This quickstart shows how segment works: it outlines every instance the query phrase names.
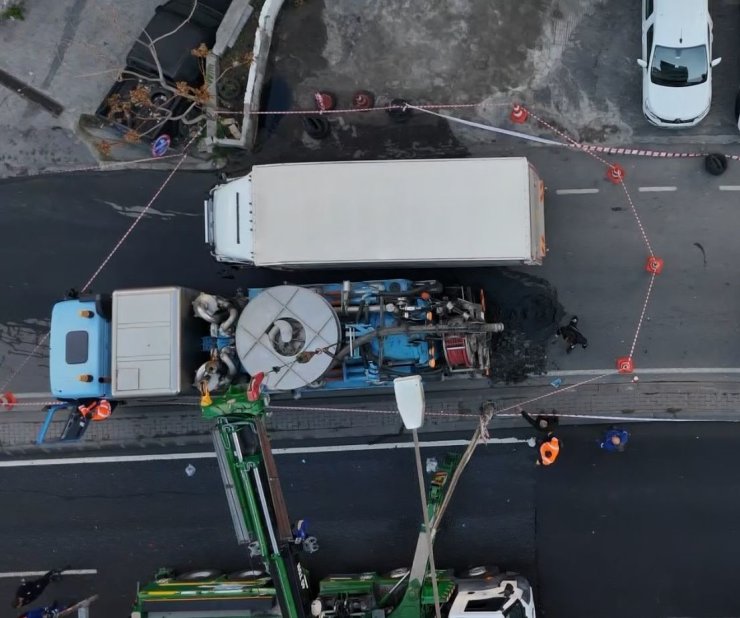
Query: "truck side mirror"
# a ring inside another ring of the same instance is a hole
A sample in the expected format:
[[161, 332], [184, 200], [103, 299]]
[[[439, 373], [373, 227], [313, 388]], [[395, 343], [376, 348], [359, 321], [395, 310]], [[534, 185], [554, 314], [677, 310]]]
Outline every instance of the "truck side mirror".
[[711, 67], [715, 67], [720, 64], [720, 63], [722, 59], [723, 58], [719, 57], [711, 61]]
[[644, 69], [648, 68], [647, 67], [647, 63], [644, 59], [638, 58], [636, 61], [638, 65]]

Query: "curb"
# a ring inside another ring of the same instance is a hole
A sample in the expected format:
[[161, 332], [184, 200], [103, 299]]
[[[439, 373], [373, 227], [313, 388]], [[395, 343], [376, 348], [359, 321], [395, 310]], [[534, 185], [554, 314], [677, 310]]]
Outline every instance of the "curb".
[[[492, 430], [523, 427], [518, 410], [520, 405], [531, 414], [555, 410], [563, 424], [649, 421], [682, 422], [694, 420], [726, 422], [740, 422], [740, 380], [721, 381], [673, 380], [632, 382], [623, 380], [583, 383], [564, 384], [558, 390], [547, 384], [471, 388], [454, 392], [429, 390], [427, 394], [427, 417], [423, 432], [429, 434], [460, 431], [472, 433], [479, 423], [479, 408], [484, 401], [494, 401], [498, 413], [491, 425]], [[43, 420], [43, 414], [20, 411], [3, 412], [5, 423], [0, 423], [0, 454], [11, 455], [86, 451], [116, 448], [178, 447], [209, 444], [212, 421], [201, 419], [198, 406], [176, 404], [163, 406], [122, 406], [105, 422], [91, 424], [84, 441], [77, 443], [35, 445], [35, 438]], [[308, 400], [273, 399], [267, 423], [272, 439], [296, 441], [397, 436], [404, 433], [392, 394], [372, 397], [340, 397]], [[51, 424], [48, 435], [55, 436], [61, 433], [65, 417]]]

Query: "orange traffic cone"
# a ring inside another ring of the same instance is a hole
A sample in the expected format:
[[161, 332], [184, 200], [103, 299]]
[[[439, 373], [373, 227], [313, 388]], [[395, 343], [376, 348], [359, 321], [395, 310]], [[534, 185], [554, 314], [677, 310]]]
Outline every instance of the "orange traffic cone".
[[646, 271], [652, 274], [657, 275], [661, 273], [663, 269], [664, 265], [664, 260], [655, 256], [650, 256], [647, 260], [645, 268]]
[[17, 403], [17, 399], [12, 392], [6, 392], [0, 396], [0, 405], [1, 403], [6, 411], [11, 411], [16, 403]]
[[617, 367], [618, 373], [623, 374], [630, 374], [634, 372], [634, 362], [632, 357], [621, 357], [617, 359]]
[[522, 124], [526, 122], [530, 113], [521, 105], [517, 103], [518, 104], [514, 104], [512, 110], [510, 114], [510, 119], [513, 123], [518, 124]]

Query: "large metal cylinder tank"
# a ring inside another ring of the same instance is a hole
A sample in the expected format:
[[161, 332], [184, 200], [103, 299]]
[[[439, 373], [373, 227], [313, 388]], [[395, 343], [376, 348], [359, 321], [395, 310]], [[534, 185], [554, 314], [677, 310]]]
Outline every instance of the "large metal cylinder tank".
[[237, 353], [245, 370], [251, 375], [265, 371], [264, 385], [269, 390], [276, 391], [295, 390], [306, 386], [320, 379], [331, 366], [334, 354], [339, 350], [342, 334], [340, 321], [335, 311], [326, 299], [309, 289], [291, 285], [283, 285], [266, 289], [249, 302], [239, 318], [235, 336]]

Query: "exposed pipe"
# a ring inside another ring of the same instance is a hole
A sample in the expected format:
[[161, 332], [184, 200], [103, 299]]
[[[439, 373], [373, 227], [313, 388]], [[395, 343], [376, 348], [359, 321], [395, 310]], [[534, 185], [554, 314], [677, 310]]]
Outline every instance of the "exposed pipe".
[[230, 334], [230, 332], [239, 315], [238, 310], [229, 303], [228, 308], [229, 316], [223, 323], [219, 325], [219, 331], [226, 335]]
[[[407, 324], [399, 326], [381, 327], [371, 332], [354, 339], [352, 346], [356, 348], [369, 342], [378, 337], [398, 334], [427, 333], [443, 334], [450, 333], [476, 334], [483, 333], [501, 333], [504, 329], [503, 323], [475, 323], [469, 324], [465, 324], [443, 325], [439, 324], [423, 325], [413, 325]], [[351, 351], [350, 345], [346, 345], [334, 355], [335, 362], [341, 360], [348, 355]]]

